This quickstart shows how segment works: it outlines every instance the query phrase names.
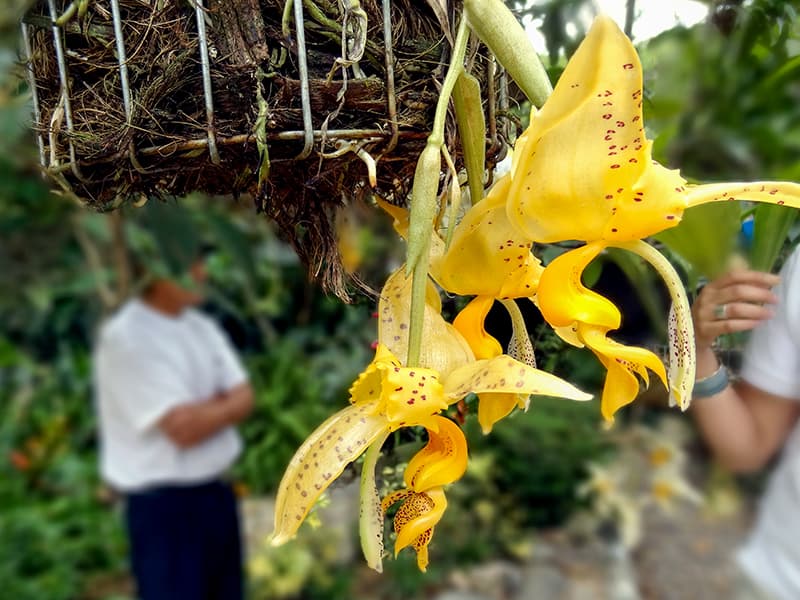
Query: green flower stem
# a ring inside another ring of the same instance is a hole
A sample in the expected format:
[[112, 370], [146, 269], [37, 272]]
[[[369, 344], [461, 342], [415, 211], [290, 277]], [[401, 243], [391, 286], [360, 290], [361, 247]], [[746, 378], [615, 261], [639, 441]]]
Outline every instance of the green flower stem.
[[433, 126], [425, 147], [418, 161], [412, 188], [412, 200], [409, 229], [406, 268], [406, 273], [413, 272], [407, 366], [417, 366], [419, 362], [425, 302], [425, 293], [428, 277], [429, 255], [434, 216], [437, 212], [437, 201], [438, 187], [441, 165], [441, 149], [444, 143], [445, 122], [450, 98], [459, 75], [463, 72], [463, 64], [468, 38], [467, 18], [461, 18], [448, 71], [445, 77], [435, 111]]

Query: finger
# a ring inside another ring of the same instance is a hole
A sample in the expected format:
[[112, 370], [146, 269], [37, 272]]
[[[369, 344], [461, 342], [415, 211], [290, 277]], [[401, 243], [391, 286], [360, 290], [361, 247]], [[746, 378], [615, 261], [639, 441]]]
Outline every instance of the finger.
[[780, 282], [780, 276], [773, 274], [759, 271], [747, 270], [736, 270], [729, 272], [713, 281], [709, 285], [714, 287], [720, 289], [736, 285], [750, 285], [763, 288], [772, 288]]
[[748, 331], [753, 329], [764, 321], [761, 319], [726, 319], [707, 324], [705, 329], [706, 335], [703, 337], [714, 338], [727, 334]]
[[774, 304], [778, 302], [778, 298], [769, 288], [743, 283], [733, 284], [717, 290], [713, 296], [714, 304], [719, 304], [750, 303], [755, 305], [764, 304]]
[[761, 321], [769, 319], [774, 316], [774, 311], [768, 307], [747, 302], [733, 302], [725, 305], [725, 318], [722, 320], [736, 320]]

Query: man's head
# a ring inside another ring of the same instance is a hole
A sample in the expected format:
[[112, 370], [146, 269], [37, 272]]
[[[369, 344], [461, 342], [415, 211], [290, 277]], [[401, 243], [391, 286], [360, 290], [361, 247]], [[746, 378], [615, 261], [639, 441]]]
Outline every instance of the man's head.
[[177, 314], [186, 308], [202, 303], [205, 298], [205, 285], [207, 280], [206, 257], [210, 251], [210, 247], [202, 243], [197, 226], [186, 212], [179, 206], [158, 201], [151, 201], [137, 213], [137, 222], [142, 229], [139, 247], [133, 249], [133, 271], [138, 290], [144, 300], [165, 312]]

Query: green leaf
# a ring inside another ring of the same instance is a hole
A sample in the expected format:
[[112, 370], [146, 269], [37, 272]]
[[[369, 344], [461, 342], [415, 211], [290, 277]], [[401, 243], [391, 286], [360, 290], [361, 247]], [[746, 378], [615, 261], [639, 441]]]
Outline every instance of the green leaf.
[[754, 211], [754, 225], [753, 240], [749, 254], [749, 261], [751, 268], [762, 271], [770, 271], [779, 255], [787, 239], [789, 232], [797, 217], [797, 210], [791, 207], [772, 205], [759, 204]]

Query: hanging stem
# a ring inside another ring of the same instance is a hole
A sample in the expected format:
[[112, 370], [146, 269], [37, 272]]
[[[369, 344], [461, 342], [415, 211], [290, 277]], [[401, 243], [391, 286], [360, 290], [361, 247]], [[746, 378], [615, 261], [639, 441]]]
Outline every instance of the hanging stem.
[[412, 202], [409, 228], [406, 273], [413, 273], [408, 352], [406, 366], [418, 366], [421, 348], [425, 301], [425, 294], [428, 278], [429, 254], [434, 216], [437, 212], [437, 199], [441, 162], [441, 149], [444, 143], [445, 122], [450, 98], [457, 80], [463, 69], [463, 65], [468, 39], [467, 19], [462, 17], [458, 29], [449, 66], [436, 107], [433, 126], [425, 148], [420, 156], [415, 173], [412, 191]]

